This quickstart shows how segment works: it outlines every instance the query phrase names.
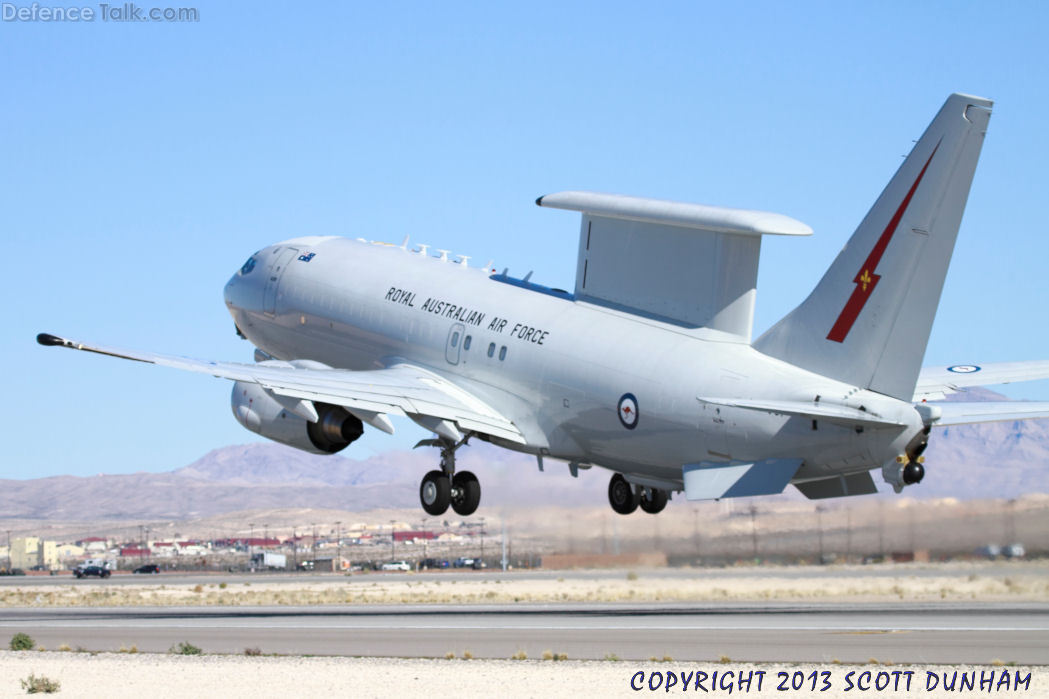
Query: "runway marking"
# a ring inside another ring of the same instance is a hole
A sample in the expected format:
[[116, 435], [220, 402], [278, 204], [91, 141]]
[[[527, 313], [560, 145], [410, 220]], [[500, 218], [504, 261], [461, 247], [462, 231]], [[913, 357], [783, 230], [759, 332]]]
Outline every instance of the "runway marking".
[[0, 622], [0, 627], [18, 627], [33, 623], [40, 628], [107, 628], [131, 630], [143, 628], [158, 630], [171, 628], [184, 629], [225, 629], [308, 630], [312, 631], [333, 630], [392, 630], [417, 631], [424, 630], [447, 631], [500, 631], [504, 630], [527, 631], [772, 631], [816, 631], [856, 635], [913, 632], [1048, 632], [1049, 627], [1003, 627], [997, 626], [975, 627], [932, 626], [896, 627], [862, 627], [858, 628], [823, 626], [732, 626], [728, 625], [706, 626], [678, 626], [670, 625], [648, 626], [619, 625], [613, 626], [575, 626], [561, 625], [553, 626], [507, 625], [493, 626], [433, 625], [421, 624], [392, 626], [388, 625], [336, 624], [317, 626], [235, 623], [213, 624], [161, 624], [152, 623], [137, 625], [106, 623], [79, 623], [43, 621], [23, 622]]

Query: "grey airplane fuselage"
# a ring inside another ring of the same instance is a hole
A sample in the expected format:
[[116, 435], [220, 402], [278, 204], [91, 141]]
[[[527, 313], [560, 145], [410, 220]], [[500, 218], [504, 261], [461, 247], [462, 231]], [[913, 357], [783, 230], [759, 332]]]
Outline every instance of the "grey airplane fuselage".
[[[226, 303], [240, 331], [257, 347], [276, 359], [310, 359], [338, 369], [369, 370], [405, 363], [421, 366], [461, 386], [512, 421], [528, 441], [524, 446], [493, 438], [500, 446], [586, 465], [597, 465], [632, 476], [636, 482], [678, 490], [682, 484], [682, 465], [703, 462], [750, 462], [775, 458], [803, 459], [795, 481], [870, 470], [898, 457], [925, 426], [912, 404], [823, 377], [761, 354], [737, 336], [701, 328], [687, 328], [573, 299], [570, 294], [533, 287], [454, 262], [380, 243], [329, 237], [295, 239], [266, 248], [254, 255], [254, 270], [234, 275], [225, 288]], [[901, 426], [874, 428], [723, 406], [700, 399], [718, 398], [814, 401], [857, 408], [894, 420]], [[635, 397], [637, 410], [632, 426], [620, 419], [620, 401], [627, 393]]]

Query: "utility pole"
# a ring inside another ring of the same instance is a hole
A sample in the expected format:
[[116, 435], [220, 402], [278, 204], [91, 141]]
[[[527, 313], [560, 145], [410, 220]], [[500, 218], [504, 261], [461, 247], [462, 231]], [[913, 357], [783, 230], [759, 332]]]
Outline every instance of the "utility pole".
[[818, 504], [815, 509], [817, 514], [818, 526], [819, 556], [819, 564], [822, 565], [824, 558], [824, 544], [822, 520], [822, 515], [825, 508]]
[[336, 532], [337, 544], [337, 552], [335, 564], [337, 571], [341, 571], [341, 521], [336, 521], [337, 528]]
[[482, 515], [480, 518], [481, 529], [480, 527], [480, 558], [483, 562], [484, 556], [484, 546], [485, 524], [485, 519]]
[[253, 541], [254, 523], [249, 523], [249, 539], [248, 543], [249, 565], [252, 561], [253, 547]]
[[501, 563], [502, 572], [506, 572], [508, 568], [507, 545], [508, 534], [505, 517], [505, 514], [501, 519], [501, 546], [502, 550]]
[[852, 535], [851, 508], [846, 508], [847, 516], [847, 533], [846, 556], [846, 562], [850, 562], [852, 555]]
[[755, 505], [751, 504], [749, 508], [749, 512], [751, 520], [752, 555], [752, 557], [756, 562], [758, 555], [758, 547], [757, 542], [758, 540], [756, 526], [756, 515], [757, 509]]
[[390, 559], [391, 561], [395, 560], [395, 538], [394, 534], [396, 521], [391, 519], [390, 521], [391, 527], [391, 550]]
[[878, 500], [878, 542], [879, 556], [884, 560], [884, 556], [885, 552], [884, 547], [884, 500]]

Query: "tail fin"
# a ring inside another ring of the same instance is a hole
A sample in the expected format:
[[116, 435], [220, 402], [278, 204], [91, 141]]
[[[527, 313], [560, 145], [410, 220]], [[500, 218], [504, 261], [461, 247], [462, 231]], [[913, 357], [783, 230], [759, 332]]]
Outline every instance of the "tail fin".
[[907, 401], [912, 397], [990, 115], [992, 101], [956, 93], [950, 96], [810, 296], [753, 344], [759, 351], [823, 375]]

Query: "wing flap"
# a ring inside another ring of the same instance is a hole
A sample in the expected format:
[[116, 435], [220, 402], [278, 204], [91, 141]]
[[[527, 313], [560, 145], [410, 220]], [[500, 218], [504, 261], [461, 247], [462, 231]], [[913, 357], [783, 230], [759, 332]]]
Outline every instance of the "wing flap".
[[463, 430], [481, 432], [522, 444], [527, 443], [520, 431], [511, 421], [464, 389], [437, 375], [419, 367], [402, 364], [379, 370], [363, 371], [295, 366], [288, 362], [276, 361], [253, 364], [210, 361], [83, 343], [42, 333], [37, 339], [41, 345], [59, 346], [234, 380], [258, 384], [280, 396], [302, 400], [327, 403], [370, 412], [401, 415], [420, 414], [456, 422]]

